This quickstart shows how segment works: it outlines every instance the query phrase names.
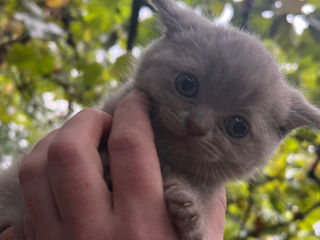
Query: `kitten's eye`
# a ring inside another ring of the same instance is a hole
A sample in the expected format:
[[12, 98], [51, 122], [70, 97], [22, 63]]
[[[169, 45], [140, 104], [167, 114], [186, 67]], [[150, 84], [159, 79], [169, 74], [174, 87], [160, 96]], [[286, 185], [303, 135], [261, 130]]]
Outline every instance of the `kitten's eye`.
[[249, 132], [249, 125], [247, 121], [243, 118], [240, 116], [233, 116], [229, 118], [224, 122], [225, 129], [226, 131], [231, 137], [236, 138], [242, 138], [246, 136]]
[[192, 74], [188, 73], [182, 73], [177, 77], [175, 82], [175, 86], [178, 92], [182, 95], [186, 97], [192, 98], [196, 97], [198, 90], [198, 82], [196, 78]]

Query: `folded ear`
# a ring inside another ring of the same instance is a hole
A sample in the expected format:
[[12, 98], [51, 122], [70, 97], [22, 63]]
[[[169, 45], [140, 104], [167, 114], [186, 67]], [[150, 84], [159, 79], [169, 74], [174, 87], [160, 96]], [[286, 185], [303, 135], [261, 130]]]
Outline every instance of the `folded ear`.
[[186, 8], [182, 8], [177, 5], [173, 0], [152, 0], [153, 5], [156, 7], [157, 15], [160, 20], [165, 26], [167, 30], [167, 34], [170, 33], [179, 31], [183, 29], [188, 28], [196, 27], [196, 23], [200, 21], [209, 21], [205, 18], [200, 16], [195, 13], [190, 9]]
[[289, 113], [286, 122], [284, 126], [281, 126], [281, 128], [285, 134], [296, 128], [305, 126], [316, 130], [320, 130], [320, 110], [313, 106], [312, 104], [308, 103], [301, 93], [296, 90], [292, 89], [290, 90], [289, 105]]

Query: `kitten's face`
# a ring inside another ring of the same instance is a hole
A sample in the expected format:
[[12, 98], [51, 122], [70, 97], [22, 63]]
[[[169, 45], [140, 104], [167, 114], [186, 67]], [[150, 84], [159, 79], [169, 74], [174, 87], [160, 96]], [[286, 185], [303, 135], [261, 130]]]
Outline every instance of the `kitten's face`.
[[[220, 176], [231, 178], [247, 175], [256, 167], [262, 164], [268, 159], [279, 142], [289, 129], [285, 129], [290, 113], [290, 89], [284, 82], [278, 66], [270, 55], [256, 38], [231, 27], [219, 27], [194, 15], [195, 21], [192, 26], [180, 27], [178, 31], [169, 31], [165, 37], [151, 45], [144, 55], [136, 76], [137, 85], [151, 96], [153, 101], [152, 120], [155, 131], [161, 141], [162, 149], [167, 158], [172, 160], [177, 167], [188, 164], [192, 165], [191, 171], [197, 171], [201, 174], [204, 168], [219, 172]], [[193, 21], [188, 18], [189, 23]]]
[[[208, 163], [219, 164], [228, 163], [229, 168], [236, 170], [237, 174], [244, 173], [265, 161], [280, 140], [279, 131], [276, 124], [281, 120], [278, 116], [274, 116], [274, 112], [288, 111], [281, 102], [283, 97], [278, 90], [282, 83], [281, 75], [274, 61], [256, 39], [234, 29], [229, 29], [208, 25], [198, 29], [190, 29], [170, 37], [166, 37], [153, 45], [146, 53], [137, 79], [152, 98], [154, 103], [153, 119], [154, 125], [161, 132], [166, 131], [172, 136], [167, 144], [176, 145], [175, 158], [189, 158]], [[230, 170], [229, 175], [234, 173]]]

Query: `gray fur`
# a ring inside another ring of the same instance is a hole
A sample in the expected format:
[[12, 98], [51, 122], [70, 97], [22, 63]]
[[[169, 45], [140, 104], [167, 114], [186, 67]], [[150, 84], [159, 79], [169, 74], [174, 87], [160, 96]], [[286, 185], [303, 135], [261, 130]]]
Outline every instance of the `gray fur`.
[[[132, 89], [140, 89], [149, 95], [152, 100], [151, 118], [156, 137], [156, 143], [161, 164], [165, 187], [173, 183], [180, 186], [176, 190], [185, 195], [196, 193], [193, 199], [180, 200], [194, 202], [197, 208], [197, 214], [204, 219], [198, 226], [182, 228], [174, 220], [182, 239], [203, 239], [205, 228], [205, 214], [208, 201], [214, 198], [215, 189], [230, 180], [250, 177], [255, 170], [265, 165], [279, 143], [292, 129], [303, 126], [319, 129], [320, 111], [305, 101], [299, 92], [288, 85], [277, 63], [257, 37], [230, 26], [220, 26], [194, 13], [188, 9], [181, 9], [170, 0], [153, 1], [158, 10], [158, 17], [166, 27], [166, 32], [162, 38], [154, 42], [145, 50], [132, 82]], [[174, 82], [178, 75], [186, 72], [194, 74], [200, 82], [199, 96], [194, 99], [185, 98], [176, 91]], [[223, 130], [223, 122], [231, 115], [240, 115], [248, 120], [250, 125], [250, 134], [242, 139], [233, 139]], [[190, 122], [207, 133], [203, 136], [197, 137], [190, 136]], [[111, 113], [114, 106], [107, 103], [104, 110]], [[169, 206], [171, 197], [166, 195], [167, 202]], [[201, 203], [196, 204], [200, 197]]]
[[[180, 9], [172, 0], [159, 0], [154, 2], [158, 12], [158, 17], [166, 28], [166, 32], [162, 38], [155, 41], [146, 49], [131, 80], [115, 94], [111, 95], [102, 109], [112, 115], [117, 102], [130, 90], [138, 89], [148, 94], [152, 101], [150, 114], [153, 127], [164, 180], [165, 196], [169, 211], [173, 216], [173, 221], [182, 240], [204, 239], [206, 224], [206, 212], [208, 212], [208, 201], [214, 199], [215, 189], [231, 180], [250, 177], [256, 169], [266, 164], [280, 141], [294, 128], [306, 126], [316, 129], [320, 128], [320, 111], [305, 101], [301, 94], [286, 83], [279, 66], [257, 37], [230, 26], [219, 26], [203, 17], [197, 15], [188, 9]], [[193, 73], [200, 83], [198, 96], [193, 99], [181, 96], [175, 89], [175, 80], [179, 73]], [[249, 121], [250, 133], [242, 139], [234, 139], [227, 134], [223, 126], [224, 121], [232, 115], [240, 115]], [[196, 128], [205, 134], [197, 137], [190, 135], [190, 128]], [[0, 192], [7, 188], [5, 180], [0, 185]], [[11, 221], [1, 219], [0, 226]], [[179, 219], [179, 214], [184, 214], [184, 220]], [[0, 209], [5, 201], [1, 197]]]
[[18, 172], [21, 161], [16, 161], [10, 168], [5, 170], [0, 168], [0, 233], [9, 226], [15, 226], [17, 230], [22, 228], [22, 224], [24, 205], [23, 198], [20, 188], [18, 177]]

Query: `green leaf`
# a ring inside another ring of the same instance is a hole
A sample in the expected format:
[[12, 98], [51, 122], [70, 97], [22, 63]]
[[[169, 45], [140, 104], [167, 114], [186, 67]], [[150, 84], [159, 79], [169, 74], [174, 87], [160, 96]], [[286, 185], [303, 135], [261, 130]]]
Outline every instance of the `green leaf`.
[[135, 43], [136, 44], [143, 47], [147, 46], [152, 40], [159, 37], [160, 36], [161, 28], [163, 29], [163, 26], [154, 18], [148, 18], [141, 22], [138, 29], [138, 34]]
[[85, 87], [89, 87], [93, 85], [94, 85], [98, 78], [101, 74], [102, 72], [102, 68], [100, 64], [96, 63], [93, 63], [86, 65], [82, 68], [83, 74], [83, 82], [85, 86]]
[[10, 50], [7, 55], [6, 60], [7, 60], [9, 64], [14, 65], [21, 69], [22, 70], [26, 69], [35, 68], [36, 60], [34, 49], [26, 45], [24, 45], [17, 43]]
[[55, 59], [54, 57], [49, 55], [45, 55], [39, 60], [39, 64], [38, 67], [39, 73], [44, 74], [48, 74], [52, 72], [54, 70], [55, 66]]
[[320, 8], [320, 1], [318, 0], [308, 0], [308, 3], [313, 5], [318, 8]]
[[125, 54], [117, 58], [116, 62], [114, 63], [110, 69], [110, 73], [112, 77], [119, 80], [127, 77], [127, 76], [130, 71], [133, 64], [133, 58], [130, 52]]

